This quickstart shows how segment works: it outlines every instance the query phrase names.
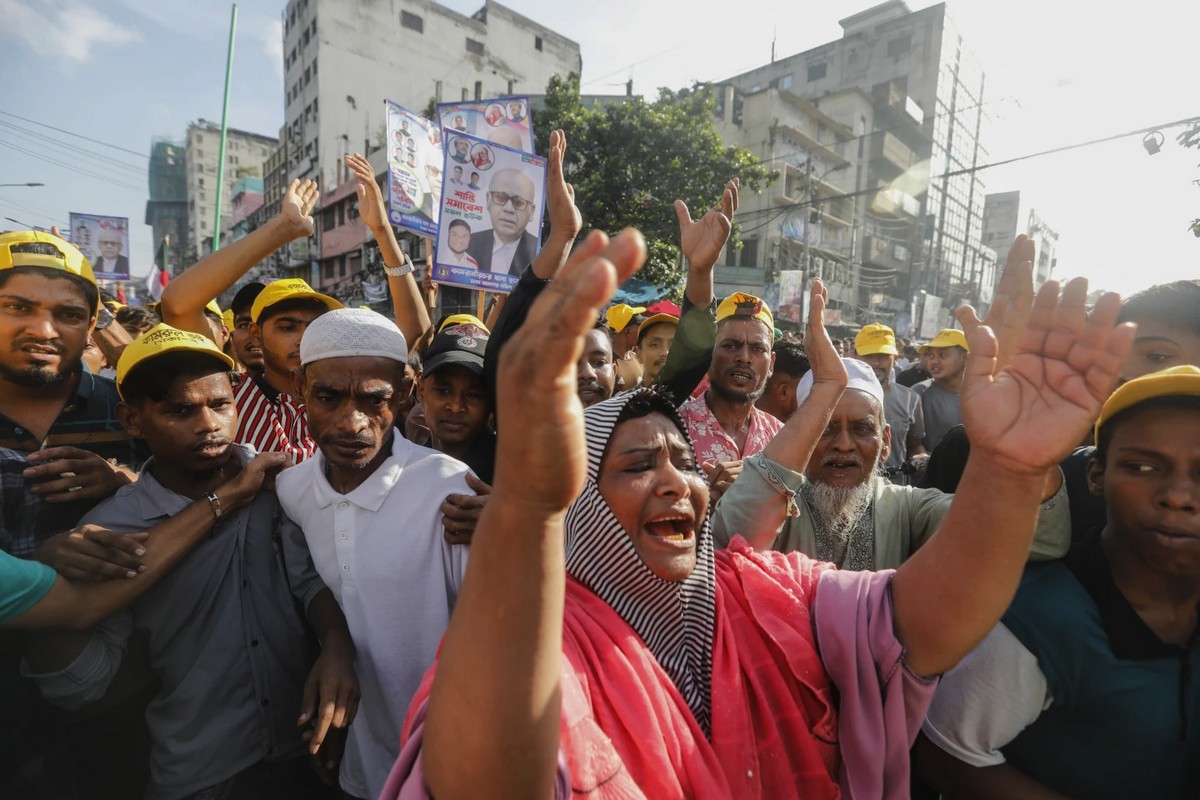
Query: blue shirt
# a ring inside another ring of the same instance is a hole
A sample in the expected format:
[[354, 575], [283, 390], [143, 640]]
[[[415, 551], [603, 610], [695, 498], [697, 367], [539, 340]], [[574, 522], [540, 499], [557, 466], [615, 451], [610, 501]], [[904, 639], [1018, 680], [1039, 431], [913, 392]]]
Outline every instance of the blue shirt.
[[41, 600], [50, 590], [55, 580], [56, 574], [51, 568], [38, 562], [21, 560], [0, 551], [0, 624], [5, 623], [23, 614]]

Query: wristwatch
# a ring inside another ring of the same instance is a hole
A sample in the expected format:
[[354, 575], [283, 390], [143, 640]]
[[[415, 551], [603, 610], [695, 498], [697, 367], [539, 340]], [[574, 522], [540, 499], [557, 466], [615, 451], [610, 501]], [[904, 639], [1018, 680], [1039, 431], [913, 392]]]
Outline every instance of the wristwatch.
[[386, 274], [391, 277], [401, 277], [409, 274], [415, 271], [416, 267], [407, 254], [403, 254], [405, 261], [404, 265], [397, 267], [392, 267], [385, 264], [384, 269]]
[[96, 318], [94, 329], [99, 331], [107, 329], [115, 320], [115, 316], [104, 305], [100, 305]]

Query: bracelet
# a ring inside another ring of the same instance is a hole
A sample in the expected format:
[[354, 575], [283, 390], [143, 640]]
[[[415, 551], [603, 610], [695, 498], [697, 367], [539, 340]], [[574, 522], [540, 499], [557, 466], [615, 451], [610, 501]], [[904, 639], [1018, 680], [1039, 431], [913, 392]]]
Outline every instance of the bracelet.
[[410, 274], [416, 270], [416, 266], [409, 257], [405, 254], [405, 265], [398, 267], [392, 267], [385, 264], [384, 269], [385, 273], [390, 277], [401, 277]]
[[206, 497], [211, 507], [215, 519], [219, 519], [223, 514], [223, 510], [219, 499], [215, 492], [209, 492]]

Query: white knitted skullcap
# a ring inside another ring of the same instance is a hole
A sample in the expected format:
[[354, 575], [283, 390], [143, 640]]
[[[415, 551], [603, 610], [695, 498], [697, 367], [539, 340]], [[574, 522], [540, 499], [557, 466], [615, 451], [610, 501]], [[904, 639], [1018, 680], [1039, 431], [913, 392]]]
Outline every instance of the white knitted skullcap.
[[[884, 391], [872, 368], [863, 361], [850, 358], [841, 358], [847, 370], [849, 379], [845, 390], [857, 389], [877, 399], [881, 409], [884, 405]], [[797, 386], [796, 393], [797, 405], [802, 404], [807, 398], [811, 391], [813, 384], [813, 373], [810, 369], [800, 380]]]
[[331, 358], [365, 356], [386, 358], [406, 363], [408, 353], [405, 338], [396, 325], [385, 317], [371, 310], [356, 308], [341, 308], [324, 313], [311, 322], [305, 330], [300, 346], [300, 361], [303, 366], [315, 361]]

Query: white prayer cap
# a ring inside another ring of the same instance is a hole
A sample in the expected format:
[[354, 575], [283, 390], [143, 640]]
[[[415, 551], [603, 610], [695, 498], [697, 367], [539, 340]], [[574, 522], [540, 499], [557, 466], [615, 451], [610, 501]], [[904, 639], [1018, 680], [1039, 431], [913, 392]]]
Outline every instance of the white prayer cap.
[[341, 308], [324, 313], [311, 322], [305, 330], [300, 346], [300, 365], [306, 365], [314, 361], [331, 358], [364, 356], [388, 358], [406, 364], [408, 352], [405, 338], [394, 322], [373, 311], [359, 308]]
[[[875, 398], [882, 409], [884, 405], [884, 391], [872, 368], [863, 361], [851, 358], [841, 358], [847, 370], [849, 379], [845, 390], [857, 389]], [[811, 391], [813, 384], [813, 373], [810, 369], [800, 380], [797, 386], [796, 393], [797, 405], [802, 404], [807, 398]]]

